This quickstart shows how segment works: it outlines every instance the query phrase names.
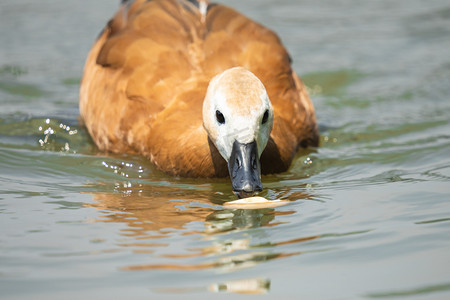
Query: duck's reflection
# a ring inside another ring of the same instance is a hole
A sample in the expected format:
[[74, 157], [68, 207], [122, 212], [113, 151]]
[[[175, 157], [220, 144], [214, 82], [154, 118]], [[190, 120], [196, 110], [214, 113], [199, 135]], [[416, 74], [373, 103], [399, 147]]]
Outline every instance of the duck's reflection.
[[240, 294], [264, 294], [268, 292], [270, 288], [271, 283], [269, 279], [263, 278], [251, 278], [249, 279], [243, 279], [223, 282], [211, 284], [206, 287], [175, 288], [161, 288], [153, 289], [153, 291], [161, 293], [179, 294], [180, 293], [191, 293], [206, 290], [213, 292], [239, 293]]
[[[221, 272], [229, 272], [251, 267], [263, 262], [299, 254], [302, 252], [281, 252], [277, 246], [289, 243], [296, 243], [316, 238], [312, 237], [279, 242], [271, 242], [267, 229], [283, 224], [277, 220], [277, 216], [295, 213], [287, 207], [282, 210], [272, 208], [256, 209], [224, 209], [220, 202], [221, 195], [208, 186], [201, 189], [187, 189], [183, 186], [179, 187], [159, 185], [143, 186], [136, 188], [129, 186], [116, 192], [93, 194], [94, 202], [86, 205], [100, 209], [103, 215], [97, 222], [107, 222], [122, 223], [126, 225], [119, 234], [122, 238], [118, 246], [131, 248], [135, 254], [144, 254], [142, 263], [124, 266], [120, 269], [129, 271], [142, 270], [189, 270], [216, 269]], [[247, 288], [255, 285], [255, 293], [259, 293], [270, 286], [265, 278], [264, 285], [259, 281], [250, 285], [244, 284]], [[233, 282], [229, 284], [217, 284], [215, 290], [222, 290], [224, 286], [230, 291], [239, 287], [239, 283]], [[298, 192], [294, 196], [290, 190], [290, 199], [305, 199], [309, 196]], [[251, 292], [240, 286], [247, 293]]]
[[[119, 192], [103, 193], [97, 193], [93, 195], [95, 202], [87, 205], [104, 211], [104, 217], [97, 221], [110, 222], [125, 223], [127, 226], [122, 235], [139, 238], [138, 239], [157, 237], [161, 235], [165, 235], [174, 230], [181, 230], [189, 223], [204, 220], [216, 210], [210, 206], [198, 206], [190, 207], [194, 201], [202, 202], [200, 199], [193, 199], [189, 197], [184, 198], [176, 195], [169, 196], [164, 193], [164, 188], [152, 188], [152, 192], [141, 192], [142, 190], [124, 193]], [[151, 196], [147, 194], [151, 193]]]

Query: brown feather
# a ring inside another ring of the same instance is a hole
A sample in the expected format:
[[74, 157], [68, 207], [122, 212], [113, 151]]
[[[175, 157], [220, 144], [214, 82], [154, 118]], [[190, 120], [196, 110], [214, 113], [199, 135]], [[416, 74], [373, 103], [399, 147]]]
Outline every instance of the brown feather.
[[81, 116], [91, 136], [100, 149], [113, 152], [131, 152], [145, 155], [161, 170], [173, 175], [196, 177], [227, 176], [226, 163], [208, 137], [202, 123], [202, 106], [209, 80], [214, 76], [231, 67], [242, 66], [254, 73], [265, 86], [274, 109], [274, 123], [270, 139], [261, 159], [262, 173], [282, 172], [287, 169], [299, 147], [318, 146], [318, 132], [313, 105], [302, 82], [291, 68], [289, 56], [275, 33], [232, 9], [221, 5], [210, 5], [205, 19], [191, 2], [180, 0], [137, 0], [121, 7], [92, 48], [87, 59], [80, 92], [80, 108]]

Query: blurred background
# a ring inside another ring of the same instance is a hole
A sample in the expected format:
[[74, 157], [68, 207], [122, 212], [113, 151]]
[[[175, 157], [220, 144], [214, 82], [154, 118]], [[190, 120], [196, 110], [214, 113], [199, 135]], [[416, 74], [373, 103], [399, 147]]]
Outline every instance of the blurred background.
[[144, 157], [128, 155], [115, 155], [99, 152], [78, 120], [78, 91], [85, 58], [100, 31], [119, 6], [119, 1], [56, 0], [1, 0], [0, 5], [0, 221], [0, 287], [2, 299], [66, 299], [91, 298], [168, 299], [186, 296], [204, 299], [247, 296], [242, 294], [265, 294], [265, 298], [348, 299], [394, 298], [409, 299], [445, 299], [450, 297], [450, 117], [450, 4], [445, 0], [354, 1], [252, 0], [223, 2], [277, 32], [293, 58], [293, 67], [307, 85], [316, 110], [321, 133], [321, 147], [298, 154], [289, 172], [262, 177], [265, 189], [261, 195], [269, 199], [288, 199], [290, 204], [279, 208], [251, 210], [227, 209], [221, 204], [234, 198], [228, 179], [191, 179], [170, 177], [155, 170]]

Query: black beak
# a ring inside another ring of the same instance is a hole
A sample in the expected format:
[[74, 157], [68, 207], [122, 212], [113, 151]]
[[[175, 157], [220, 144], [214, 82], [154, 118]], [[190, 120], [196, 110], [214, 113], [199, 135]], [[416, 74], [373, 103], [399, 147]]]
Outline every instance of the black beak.
[[256, 141], [246, 144], [244, 144], [234, 141], [231, 156], [228, 163], [228, 168], [232, 184], [233, 191], [240, 199], [254, 195], [258, 191], [262, 191], [260, 164]]

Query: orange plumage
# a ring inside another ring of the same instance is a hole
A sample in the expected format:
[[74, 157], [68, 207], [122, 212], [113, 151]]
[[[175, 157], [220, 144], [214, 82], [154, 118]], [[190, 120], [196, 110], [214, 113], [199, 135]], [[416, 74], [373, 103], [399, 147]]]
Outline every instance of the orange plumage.
[[208, 136], [202, 122], [202, 108], [209, 82], [216, 75], [230, 68], [241, 66], [250, 71], [263, 83], [273, 107], [273, 126], [268, 143], [260, 158], [262, 174], [286, 171], [299, 147], [318, 146], [318, 133], [313, 106], [303, 84], [292, 69], [288, 53], [275, 33], [228, 7], [203, 1], [171, 0], [135, 0], [124, 3], [96, 41], [88, 56], [81, 85], [80, 96], [80, 108], [81, 116], [91, 136], [99, 148], [104, 151], [137, 153], [147, 156], [158, 169], [173, 175], [196, 177], [227, 176], [227, 163]]

